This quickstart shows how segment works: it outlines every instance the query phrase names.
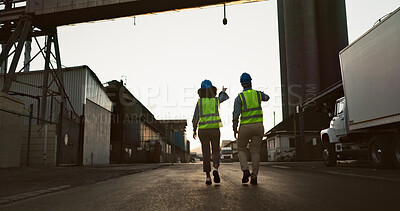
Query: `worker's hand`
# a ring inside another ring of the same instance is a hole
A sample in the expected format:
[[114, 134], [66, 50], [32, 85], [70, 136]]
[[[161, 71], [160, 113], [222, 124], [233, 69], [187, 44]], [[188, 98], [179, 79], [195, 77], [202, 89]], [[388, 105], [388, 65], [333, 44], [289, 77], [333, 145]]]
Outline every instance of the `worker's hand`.
[[238, 132], [236, 131], [234, 131], [234, 138], [237, 139], [237, 136]]
[[195, 131], [193, 134], [193, 139], [196, 139], [197, 135]]
[[222, 90], [224, 92], [226, 92], [227, 88], [226, 89], [223, 85]]

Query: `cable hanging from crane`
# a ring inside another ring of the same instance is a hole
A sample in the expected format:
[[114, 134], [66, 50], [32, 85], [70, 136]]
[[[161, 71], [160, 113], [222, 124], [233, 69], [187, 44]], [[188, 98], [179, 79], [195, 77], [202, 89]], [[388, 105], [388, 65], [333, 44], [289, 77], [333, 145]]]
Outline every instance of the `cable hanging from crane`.
[[226, 14], [226, 5], [224, 2], [224, 15], [223, 24], [226, 25], [227, 25], [228, 19], [227, 21]]

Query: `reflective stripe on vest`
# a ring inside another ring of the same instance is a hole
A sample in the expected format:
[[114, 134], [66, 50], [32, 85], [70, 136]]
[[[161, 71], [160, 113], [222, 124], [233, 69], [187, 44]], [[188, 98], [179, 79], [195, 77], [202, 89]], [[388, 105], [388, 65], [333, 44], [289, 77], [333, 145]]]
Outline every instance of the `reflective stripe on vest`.
[[241, 101], [242, 101], [241, 118], [240, 124], [246, 124], [263, 122], [263, 115], [261, 105], [261, 93], [258, 91], [250, 89], [243, 92], [239, 94]]
[[219, 114], [219, 100], [216, 96], [215, 98], [200, 98], [198, 102], [199, 114], [199, 129], [206, 129], [217, 128], [222, 127], [222, 123]]

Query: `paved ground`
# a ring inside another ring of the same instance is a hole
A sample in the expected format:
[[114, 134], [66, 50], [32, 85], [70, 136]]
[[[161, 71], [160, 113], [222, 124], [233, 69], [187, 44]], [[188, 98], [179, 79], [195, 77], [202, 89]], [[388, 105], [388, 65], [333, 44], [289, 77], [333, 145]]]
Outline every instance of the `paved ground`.
[[279, 162], [271, 163], [271, 162], [260, 164], [274, 168], [289, 169], [300, 171], [304, 171], [316, 173], [321, 173], [335, 175], [348, 176], [360, 178], [375, 179], [386, 181], [400, 182], [400, 170], [383, 170], [375, 169], [371, 167], [368, 161], [339, 161], [336, 167], [325, 167], [322, 162]]
[[241, 185], [241, 174], [238, 163], [224, 163], [220, 169], [221, 177], [221, 185], [208, 186], [204, 184], [201, 162], [197, 164], [178, 164], [108, 180], [36, 197], [1, 206], [0, 210], [370, 210], [374, 209], [383, 210], [400, 210], [400, 204], [398, 200], [400, 196], [400, 171], [380, 171], [368, 168], [344, 164], [340, 167], [334, 168], [325, 168], [319, 163], [264, 163], [260, 169], [259, 186]]
[[0, 168], [0, 204], [4, 204], [32, 197], [62, 190], [95, 183], [127, 175], [155, 169], [171, 165], [166, 163], [167, 164], [142, 164], [120, 165], [102, 165], [81, 167], [83, 166], [44, 168], [31, 168], [27, 167], [17, 168]]

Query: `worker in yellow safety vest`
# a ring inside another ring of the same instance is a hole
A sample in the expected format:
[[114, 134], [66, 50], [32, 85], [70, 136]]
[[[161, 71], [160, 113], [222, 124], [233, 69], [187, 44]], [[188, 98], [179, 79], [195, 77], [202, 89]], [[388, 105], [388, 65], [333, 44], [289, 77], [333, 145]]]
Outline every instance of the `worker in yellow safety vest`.
[[212, 84], [210, 80], [204, 80], [201, 84], [201, 88], [198, 90], [199, 98], [198, 102], [197, 102], [192, 122], [193, 124], [193, 138], [196, 139], [197, 133], [197, 126], [198, 128], [198, 133], [202, 147], [203, 163], [203, 170], [206, 174], [206, 185], [212, 185], [210, 174], [211, 170], [210, 159], [210, 144], [211, 142], [212, 149], [213, 169], [214, 183], [220, 183], [220, 179], [218, 171], [218, 168], [220, 164], [220, 129], [219, 129], [222, 125], [221, 119], [219, 115], [219, 107], [220, 103], [228, 99], [230, 97], [225, 92], [227, 88], [223, 87], [218, 97], [216, 97], [217, 89]]
[[[236, 98], [234, 103], [233, 120], [233, 126], [234, 136], [237, 140], [238, 154], [242, 172], [243, 171], [242, 183], [247, 183], [250, 176], [251, 178], [250, 184], [257, 185], [257, 179], [259, 167], [261, 142], [264, 134], [263, 117], [261, 102], [269, 100], [269, 96], [260, 91], [254, 90], [252, 89], [251, 76], [247, 73], [243, 73], [239, 79], [244, 90]], [[247, 146], [251, 138], [250, 147], [250, 151], [252, 162], [252, 171], [250, 174], [247, 158]], [[239, 121], [240, 116], [240, 124], [239, 131], [237, 130]]]

